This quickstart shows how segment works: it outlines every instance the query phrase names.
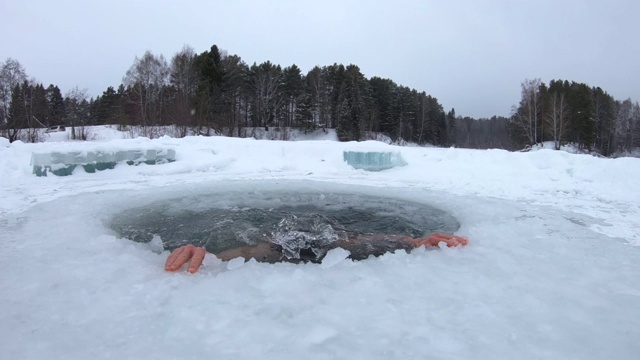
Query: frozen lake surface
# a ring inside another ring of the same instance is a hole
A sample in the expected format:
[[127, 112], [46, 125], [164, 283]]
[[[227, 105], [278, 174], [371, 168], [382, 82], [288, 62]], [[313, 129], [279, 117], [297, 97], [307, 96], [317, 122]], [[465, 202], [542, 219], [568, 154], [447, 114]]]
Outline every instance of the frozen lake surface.
[[[223, 359], [342, 358], [365, 359], [635, 359], [640, 351], [640, 285], [639, 192], [640, 161], [633, 159], [605, 159], [548, 151], [517, 153], [447, 149], [399, 148], [378, 143], [274, 142], [219, 138], [160, 139], [152, 142], [176, 148], [176, 162], [163, 165], [118, 166], [114, 169], [89, 175], [79, 171], [68, 177], [35, 178], [29, 165], [30, 153], [86, 146], [82, 144], [16, 144], [0, 148], [0, 308], [0, 347], [7, 358], [32, 359], [139, 359]], [[326, 194], [351, 194], [433, 206], [456, 218], [461, 227], [455, 233], [470, 237], [470, 245], [464, 248], [400, 252], [357, 262], [348, 261], [344, 252], [333, 250], [323, 264], [274, 264], [222, 262], [208, 255], [204, 268], [195, 275], [162, 271], [168, 252], [155, 253], [152, 245], [119, 238], [108, 221], [128, 210], [203, 195], [234, 194], [234, 201], [249, 204], [275, 192]], [[376, 173], [353, 169], [342, 161], [342, 152], [364, 148], [400, 152], [409, 165]], [[146, 139], [102, 143], [105, 148], [124, 148]]]

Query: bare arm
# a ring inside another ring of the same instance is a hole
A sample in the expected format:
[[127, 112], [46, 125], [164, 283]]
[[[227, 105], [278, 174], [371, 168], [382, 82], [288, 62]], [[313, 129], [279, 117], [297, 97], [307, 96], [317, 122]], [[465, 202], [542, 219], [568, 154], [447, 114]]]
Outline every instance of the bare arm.
[[265, 242], [256, 245], [230, 249], [217, 254], [216, 257], [224, 261], [228, 261], [235, 258], [242, 257], [247, 261], [253, 258], [257, 261], [262, 262], [274, 263], [282, 260], [284, 256], [281, 250], [276, 245]]
[[[273, 244], [267, 243], [262, 243], [252, 246], [246, 246], [227, 250], [217, 254], [216, 257], [224, 261], [228, 261], [232, 259], [241, 257], [248, 261], [253, 258], [261, 262], [266, 262], [273, 263], [282, 261], [284, 255]], [[197, 272], [201, 265], [207, 252], [204, 248], [195, 246], [190, 244], [176, 248], [167, 259], [165, 266], [165, 271], [177, 271], [181, 269], [183, 265], [189, 263], [188, 272], [193, 273]]]
[[465, 237], [435, 233], [427, 237], [415, 239], [409, 236], [393, 234], [379, 234], [361, 235], [345, 240], [341, 240], [336, 242], [333, 247], [339, 247], [349, 251], [351, 255], [349, 257], [354, 260], [363, 260], [372, 255], [379, 256], [389, 252], [393, 252], [397, 250], [404, 250], [408, 252], [415, 248], [423, 246], [430, 247], [438, 247], [442, 241], [449, 247], [454, 247], [462, 245], [467, 245], [468, 241]]
[[[422, 246], [432, 246], [437, 247], [442, 241], [449, 247], [463, 246], [468, 244], [467, 238], [459, 236], [436, 233], [427, 237], [415, 239], [408, 236], [391, 234], [387, 235], [380, 234], [362, 235], [346, 240], [339, 240], [332, 244], [332, 248], [339, 247], [349, 251], [352, 259], [357, 260], [365, 259], [371, 255], [377, 256], [400, 249], [410, 250]], [[227, 250], [215, 255], [220, 259], [226, 261], [240, 257], [246, 260], [254, 259], [260, 262], [274, 263], [292, 259], [287, 259], [277, 245], [265, 242], [252, 246], [246, 246]], [[197, 272], [204, 259], [206, 252], [205, 248], [186, 245], [176, 249], [167, 259], [165, 266], [165, 271], [176, 271], [189, 262], [188, 272], [193, 273]]]
[[351, 244], [368, 243], [373, 244], [383, 242], [396, 243], [401, 247], [404, 245], [409, 245], [413, 247], [429, 246], [438, 247], [440, 242], [444, 242], [449, 247], [464, 246], [468, 244], [468, 238], [449, 234], [435, 233], [423, 238], [414, 238], [405, 235], [389, 234], [374, 234], [362, 235], [346, 240], [338, 241], [340, 248], [342, 244], [347, 247]]

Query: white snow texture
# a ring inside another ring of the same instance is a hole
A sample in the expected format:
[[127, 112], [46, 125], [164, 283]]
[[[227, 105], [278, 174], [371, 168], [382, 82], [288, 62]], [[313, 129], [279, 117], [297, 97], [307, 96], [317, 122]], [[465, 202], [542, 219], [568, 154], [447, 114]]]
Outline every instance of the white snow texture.
[[[640, 352], [640, 189], [640, 160], [631, 158], [607, 159], [547, 150], [525, 153], [393, 146], [377, 142], [343, 143], [332, 141], [263, 141], [218, 137], [191, 137], [183, 139], [104, 140], [95, 142], [0, 143], [0, 348], [4, 359], [630, 359], [637, 359]], [[194, 275], [164, 272], [163, 265], [168, 255], [157, 239], [146, 245], [119, 238], [105, 225], [115, 213], [161, 200], [233, 191], [245, 192], [248, 200], [255, 192], [286, 191], [359, 193], [431, 204], [454, 215], [462, 226], [457, 234], [470, 238], [468, 247], [400, 252], [357, 262], [346, 259], [346, 250], [331, 250], [323, 264], [270, 264], [236, 261], [225, 263], [209, 255], [202, 270]], [[176, 149], [176, 162], [159, 165], [121, 166], [90, 174], [77, 167], [72, 176], [35, 177], [29, 162], [32, 153], [99, 150], [116, 151], [151, 147]], [[343, 162], [343, 151], [399, 152], [409, 165], [378, 172], [359, 171]]]

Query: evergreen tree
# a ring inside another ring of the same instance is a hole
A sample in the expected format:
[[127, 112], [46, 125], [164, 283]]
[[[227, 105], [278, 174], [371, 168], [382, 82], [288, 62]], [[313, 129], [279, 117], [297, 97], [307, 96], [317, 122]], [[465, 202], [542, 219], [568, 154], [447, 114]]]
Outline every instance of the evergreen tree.
[[221, 89], [223, 104], [223, 112], [224, 125], [227, 129], [229, 137], [234, 135], [234, 129], [237, 129], [239, 134], [241, 123], [244, 119], [244, 126], [246, 126], [248, 103], [246, 99], [248, 92], [246, 79], [249, 71], [247, 64], [238, 56], [232, 55], [223, 57], [221, 64], [224, 76]]
[[11, 100], [8, 112], [7, 126], [6, 127], [9, 141], [13, 142], [17, 140], [20, 133], [21, 129], [25, 127], [27, 114], [27, 110], [25, 104], [25, 95], [22, 90], [23, 88], [20, 84], [16, 84], [11, 93]]
[[640, 148], [640, 104], [637, 102], [635, 102], [632, 108], [631, 119], [632, 117], [632, 147], [636, 148]]
[[585, 84], [572, 82], [570, 89], [569, 101], [570, 113], [570, 121], [572, 126], [572, 130], [573, 141], [577, 143], [580, 148], [585, 148], [590, 151], [594, 145], [595, 139], [595, 134], [596, 126], [594, 116], [594, 108], [591, 93], [591, 89]]
[[31, 94], [29, 108], [30, 115], [29, 124], [29, 128], [35, 128], [48, 127], [49, 108], [46, 96], [46, 92], [42, 84], [37, 85], [29, 87]]
[[307, 92], [311, 101], [311, 106], [313, 113], [313, 120], [316, 125], [324, 128], [329, 127], [330, 117], [329, 97], [330, 89], [330, 84], [326, 75], [326, 70], [317, 66], [308, 72], [305, 78], [307, 86]]
[[413, 140], [412, 133], [412, 125], [414, 125], [414, 120], [415, 110], [413, 94], [408, 87], [400, 86], [397, 88], [395, 100], [393, 106], [396, 119], [395, 140]]
[[205, 134], [208, 135], [211, 128], [221, 131], [222, 126], [221, 115], [223, 111], [222, 106], [223, 102], [222, 95], [222, 86], [224, 74], [221, 63], [222, 59], [221, 53], [217, 46], [213, 45], [210, 49], [195, 57], [194, 61], [194, 65], [200, 75], [196, 93], [195, 110], [196, 124], [200, 127], [205, 127]]
[[305, 88], [305, 82], [303, 77], [299, 68], [295, 64], [282, 70], [282, 88], [283, 104], [284, 110], [282, 116], [284, 119], [284, 126], [289, 127], [298, 126], [296, 119], [296, 106], [304, 92]]
[[339, 72], [343, 79], [342, 84], [338, 93], [339, 111], [337, 122], [336, 130], [338, 137], [341, 141], [349, 141], [354, 140], [358, 141], [362, 139], [362, 130], [366, 116], [366, 112], [368, 96], [368, 83], [356, 65], [350, 65], [346, 68], [342, 67]]
[[596, 150], [608, 157], [614, 150], [613, 140], [614, 142], [615, 126], [615, 103], [613, 98], [599, 87], [592, 89], [596, 130], [596, 135], [595, 144]]
[[369, 82], [371, 90], [372, 103], [371, 116], [372, 127], [370, 127], [371, 131], [383, 133], [388, 136], [394, 141], [398, 140], [400, 133], [398, 110], [397, 104], [398, 94], [398, 87], [391, 79], [384, 79], [377, 77], [372, 77]]
[[297, 106], [295, 110], [299, 128], [302, 129], [305, 134], [310, 131], [314, 130], [315, 126], [313, 108], [313, 103], [311, 97], [308, 93], [303, 93], [298, 99]]
[[456, 119], [455, 110], [453, 107], [447, 114], [446, 120], [447, 119], [449, 145], [456, 145]]
[[119, 115], [121, 96], [113, 87], [109, 86], [102, 94], [102, 96], [97, 97], [95, 101], [96, 105], [95, 110], [96, 124], [117, 124]]
[[52, 84], [47, 87], [46, 92], [46, 101], [47, 99], [49, 113], [48, 114], [48, 126], [58, 125], [62, 125], [64, 117], [65, 112], [64, 107], [64, 100], [61, 93], [60, 89]]

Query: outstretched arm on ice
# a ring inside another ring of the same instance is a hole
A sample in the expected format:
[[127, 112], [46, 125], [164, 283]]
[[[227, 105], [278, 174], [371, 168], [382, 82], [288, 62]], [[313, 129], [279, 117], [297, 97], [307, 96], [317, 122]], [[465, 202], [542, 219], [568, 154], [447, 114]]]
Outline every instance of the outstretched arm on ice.
[[[468, 244], [468, 239], [464, 237], [447, 234], [435, 233], [427, 237], [415, 239], [408, 236], [398, 235], [365, 235], [344, 241], [340, 241], [337, 246], [349, 250], [353, 247], [364, 243], [375, 244], [382, 241], [387, 242], [392, 241], [398, 244], [397, 248], [403, 248], [402, 244], [407, 245], [411, 248], [417, 248], [422, 246], [429, 247], [437, 247], [442, 241], [449, 247], [464, 246]], [[273, 244], [267, 243], [261, 243], [254, 246], [248, 246], [227, 250], [215, 255], [220, 259], [224, 261], [228, 261], [235, 258], [241, 257], [246, 260], [253, 259], [262, 262], [276, 263], [285, 259], [284, 255]], [[177, 271], [184, 265], [189, 263], [188, 272], [193, 273], [197, 272], [203, 261], [207, 251], [204, 248], [195, 246], [190, 244], [177, 248], [173, 252], [167, 259], [165, 266], [165, 271]]]

